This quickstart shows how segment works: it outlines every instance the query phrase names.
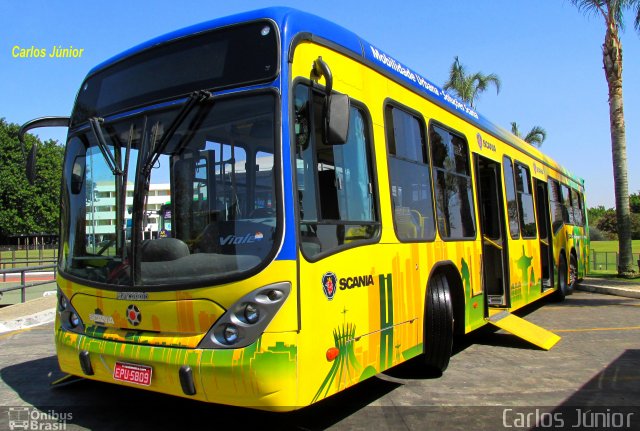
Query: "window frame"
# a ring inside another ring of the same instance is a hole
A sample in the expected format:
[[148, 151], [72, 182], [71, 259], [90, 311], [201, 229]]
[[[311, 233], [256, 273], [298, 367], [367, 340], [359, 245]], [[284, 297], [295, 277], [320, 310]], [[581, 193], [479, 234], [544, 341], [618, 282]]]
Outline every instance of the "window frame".
[[[392, 205], [391, 212], [394, 232], [398, 241], [402, 243], [414, 243], [433, 242], [437, 235], [437, 225], [433, 182], [430, 145], [429, 145], [427, 124], [422, 114], [418, 111], [396, 101], [388, 97], [383, 104], [382, 109], [384, 125], [387, 169], [390, 196], [390, 201]], [[426, 168], [429, 179], [429, 191], [431, 199], [430, 211], [432, 230], [432, 234], [426, 237], [412, 238], [401, 237], [398, 233], [395, 210], [393, 207], [393, 189], [394, 183], [392, 178], [391, 163], [391, 158]], [[423, 162], [409, 159], [405, 157], [390, 154], [390, 134], [394, 133], [393, 123], [389, 124], [387, 116], [387, 109], [397, 109], [406, 115], [413, 117], [418, 123], [421, 132], [423, 156]]]
[[[301, 207], [298, 197], [294, 197], [294, 219], [296, 234], [296, 249], [308, 262], [313, 263], [338, 253], [354, 248], [379, 243], [381, 238], [382, 224], [380, 205], [380, 193], [376, 159], [373, 122], [370, 112], [366, 104], [349, 96], [350, 107], [360, 110], [365, 124], [364, 128], [367, 154], [367, 160], [370, 171], [372, 202], [374, 207], [372, 214], [375, 220], [366, 223], [377, 227], [375, 234], [369, 239], [359, 240], [354, 243], [346, 243], [311, 256], [306, 255], [301, 245], [300, 234], [301, 219], [300, 214]], [[295, 98], [296, 88], [301, 85], [307, 88], [310, 95], [317, 95], [324, 96], [324, 86], [315, 83], [306, 78], [298, 77], [291, 84], [289, 94], [289, 135], [291, 139], [291, 147], [292, 185], [293, 191], [297, 194], [299, 185], [297, 171], [297, 155], [295, 123]], [[317, 170], [313, 173], [315, 177], [314, 189], [317, 216], [316, 225], [340, 225], [347, 226], [355, 224], [331, 219], [322, 219], [321, 214], [320, 197]], [[310, 139], [314, 140], [315, 146], [315, 112], [313, 108], [309, 114], [310, 122], [309, 126]], [[317, 155], [314, 150], [313, 157], [313, 164], [317, 167], [318, 163]]]
[[[575, 221], [573, 213], [572, 196], [571, 192], [572, 188], [567, 185], [567, 184], [560, 182], [561, 195], [562, 199], [562, 204], [565, 210], [563, 213], [563, 221], [565, 225], [573, 226], [575, 225]], [[567, 219], [565, 220], [564, 216], [566, 213]], [[566, 189], [566, 199], [564, 193]]]
[[[534, 191], [532, 185], [533, 183], [531, 173], [531, 169], [524, 163], [514, 159], [514, 167], [519, 167], [525, 170], [527, 176], [528, 188], [531, 193], [519, 192], [516, 179], [516, 172], [514, 168], [514, 184], [516, 191], [516, 195], [518, 210], [518, 214], [520, 222], [520, 235], [522, 239], [538, 239], [538, 225], [536, 205], [534, 197]], [[524, 211], [522, 207], [521, 195], [530, 195], [533, 212], [533, 219], [535, 227], [535, 232], [533, 236], [524, 236], [524, 220], [523, 215]]]
[[574, 226], [581, 227], [583, 226], [583, 213], [581, 203], [581, 198], [580, 193], [576, 188], [570, 187], [571, 200]]
[[[509, 227], [510, 239], [517, 240], [521, 239], [521, 232], [520, 213], [518, 203], [518, 193], [515, 178], [514, 160], [507, 155], [503, 155], [502, 168], [504, 180], [505, 194], [506, 203], [505, 207], [507, 211], [506, 219], [509, 223]], [[510, 218], [509, 205], [507, 182], [507, 176], [505, 170], [507, 160], [509, 162], [511, 173], [510, 177], [514, 201], [516, 208], [515, 215], [515, 219]], [[512, 221], [515, 221], [517, 228], [517, 232], [514, 233], [512, 227]]]
[[[556, 236], [561, 229], [565, 226], [564, 215], [562, 210], [564, 206], [561, 189], [563, 184], [558, 180], [549, 176], [547, 180], [548, 190], [549, 207], [551, 214], [550, 222], [552, 230], [552, 236]], [[560, 207], [561, 216], [559, 225], [557, 224], [558, 220], [556, 218], [556, 207]], [[554, 191], [554, 187], [550, 184], [555, 183], [555, 194]]]
[[[431, 178], [434, 198], [435, 218], [435, 223], [439, 238], [445, 242], [468, 241], [475, 241], [478, 237], [478, 222], [474, 184], [475, 175], [471, 158], [472, 151], [467, 138], [465, 134], [441, 122], [431, 118], [428, 123], [427, 134], [429, 153], [429, 158], [431, 166]], [[469, 237], [446, 237], [442, 235], [438, 221], [438, 212], [436, 186], [435, 187], [436, 179], [434, 173], [436, 169], [445, 173], [449, 173], [458, 176], [468, 178], [471, 190], [470, 198], [471, 214], [473, 218], [474, 230], [474, 235]], [[469, 176], [463, 175], [456, 172], [452, 172], [435, 166], [433, 160], [433, 144], [431, 140], [431, 131], [433, 127], [438, 127], [450, 133], [459, 137], [465, 142], [467, 150], [467, 160], [469, 171]]]

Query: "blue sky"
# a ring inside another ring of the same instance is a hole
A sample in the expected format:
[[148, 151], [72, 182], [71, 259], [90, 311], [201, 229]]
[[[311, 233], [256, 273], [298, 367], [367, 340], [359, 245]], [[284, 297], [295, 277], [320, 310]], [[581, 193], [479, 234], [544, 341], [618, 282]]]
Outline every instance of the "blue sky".
[[[607, 87], [602, 68], [601, 49], [605, 30], [601, 18], [584, 16], [567, 1], [461, 0], [449, 2], [427, 0], [383, 1], [378, 0], [305, 2], [281, 0], [276, 3], [259, 0], [231, 1], [118, 1], [102, 2], [70, 1], [61, 2], [24, 0], [20, 2], [0, 1], [0, 116], [11, 122], [20, 123], [43, 115], [69, 115], [80, 83], [92, 67], [116, 54], [153, 37], [193, 24], [234, 13], [275, 5], [295, 7], [331, 20], [353, 31], [440, 86], [446, 80], [453, 58], [457, 55], [470, 72], [497, 73], [503, 82], [499, 96], [492, 89], [482, 95], [477, 104], [477, 110], [493, 122], [507, 129], [514, 120], [524, 132], [536, 124], [544, 127], [548, 134], [543, 151], [586, 180], [588, 205], [614, 206]], [[627, 129], [630, 193], [640, 189], [640, 38], [633, 28], [630, 15], [623, 35], [625, 116]], [[80, 59], [13, 59], [12, 50], [15, 45], [50, 49], [54, 46], [84, 48]], [[64, 133], [54, 129], [40, 129], [39, 137], [64, 140]]]

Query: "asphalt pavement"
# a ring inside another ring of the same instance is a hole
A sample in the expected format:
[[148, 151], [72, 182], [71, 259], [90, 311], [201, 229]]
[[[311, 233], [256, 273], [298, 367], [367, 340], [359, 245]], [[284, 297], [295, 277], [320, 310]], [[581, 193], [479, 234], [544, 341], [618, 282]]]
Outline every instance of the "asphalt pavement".
[[[560, 429], [640, 429], [640, 313], [640, 299], [577, 291], [562, 302], [539, 301], [518, 311], [518, 315], [561, 336], [560, 342], [549, 351], [542, 350], [510, 334], [486, 327], [457, 340], [448, 370], [439, 377], [425, 371], [421, 356], [408, 361], [315, 404], [291, 413], [271, 413], [200, 402], [123, 386], [83, 379], [51, 387], [61, 377], [53, 341], [53, 322], [0, 335], [0, 429], [54, 429], [67, 431], [142, 429], [215, 429], [225, 427], [310, 430], [435, 430]], [[21, 419], [28, 419], [27, 427], [18, 428]]]

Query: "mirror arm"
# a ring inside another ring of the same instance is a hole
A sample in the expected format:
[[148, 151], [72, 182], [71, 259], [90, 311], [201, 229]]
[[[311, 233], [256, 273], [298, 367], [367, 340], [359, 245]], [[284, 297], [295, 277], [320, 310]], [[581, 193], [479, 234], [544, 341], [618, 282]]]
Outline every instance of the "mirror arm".
[[319, 81], [320, 77], [324, 77], [326, 82], [325, 93], [327, 97], [332, 94], [333, 79], [332, 74], [326, 62], [320, 56], [314, 61], [311, 72], [310, 77], [313, 81]]
[[31, 120], [23, 124], [19, 130], [18, 134], [19, 142], [21, 143], [21, 147], [23, 155], [26, 159], [26, 153], [25, 149], [24, 136], [29, 130], [37, 128], [46, 127], [69, 127], [70, 121], [70, 117], [54, 116], [49, 116], [47, 117], [42, 117]]
[[20, 143], [24, 161], [25, 161], [26, 174], [29, 184], [34, 185], [36, 172], [35, 168], [37, 145], [34, 144], [31, 149], [28, 158], [26, 154], [24, 136], [28, 131], [36, 128], [47, 127], [70, 127], [70, 117], [54, 116], [50, 116], [48, 117], [43, 117], [31, 120], [23, 124], [19, 130], [18, 137]]

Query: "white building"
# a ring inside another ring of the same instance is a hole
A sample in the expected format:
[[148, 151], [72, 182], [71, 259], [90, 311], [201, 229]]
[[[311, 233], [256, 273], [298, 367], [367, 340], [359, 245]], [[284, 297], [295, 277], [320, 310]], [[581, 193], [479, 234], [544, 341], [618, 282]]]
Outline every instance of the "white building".
[[[93, 233], [97, 235], [115, 234], [116, 230], [116, 196], [114, 182], [97, 182], [95, 190], [95, 198], [87, 201], [86, 213], [87, 233]], [[158, 211], [162, 205], [170, 201], [170, 184], [150, 184], [149, 196], [145, 210], [147, 217], [147, 223], [145, 226], [145, 231], [157, 232], [159, 220]], [[133, 203], [133, 193], [134, 187], [133, 183], [127, 183], [127, 191], [125, 217], [126, 220], [131, 220], [131, 215], [128, 209]], [[130, 221], [125, 224], [130, 227]]]

